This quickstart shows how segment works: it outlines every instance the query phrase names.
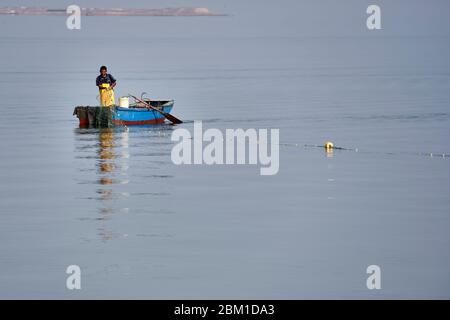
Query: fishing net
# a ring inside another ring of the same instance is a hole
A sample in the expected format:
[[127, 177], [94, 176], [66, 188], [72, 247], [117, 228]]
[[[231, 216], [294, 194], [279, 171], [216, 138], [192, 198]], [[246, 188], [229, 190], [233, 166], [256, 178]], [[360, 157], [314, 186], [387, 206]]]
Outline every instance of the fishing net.
[[76, 115], [80, 121], [80, 126], [85, 127], [106, 128], [110, 128], [114, 126], [113, 122], [113, 118], [115, 107], [113, 106], [109, 107], [89, 106], [76, 106], [72, 115]]

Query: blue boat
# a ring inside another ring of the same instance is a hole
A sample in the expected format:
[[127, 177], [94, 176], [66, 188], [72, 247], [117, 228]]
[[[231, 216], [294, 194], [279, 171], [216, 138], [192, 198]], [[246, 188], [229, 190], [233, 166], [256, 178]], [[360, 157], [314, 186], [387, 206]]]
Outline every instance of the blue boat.
[[[160, 113], [147, 107], [142, 103], [132, 103], [128, 108], [116, 106], [106, 107], [94, 106], [96, 107], [86, 106], [82, 106], [76, 107], [73, 114], [79, 117], [80, 127], [98, 126], [102, 126], [101, 123], [120, 125], [136, 125], [161, 124], [165, 122], [165, 117]], [[144, 100], [145, 102], [158, 109], [166, 113], [170, 113], [174, 105], [174, 100]]]
[[[119, 125], [136, 125], [155, 124], [164, 123], [165, 117], [160, 113], [156, 111], [150, 109], [139, 103], [130, 104], [129, 108], [115, 107], [113, 118], [113, 123]], [[145, 101], [152, 106], [166, 113], [170, 113], [174, 105], [174, 100], [153, 100], [149, 101]]]

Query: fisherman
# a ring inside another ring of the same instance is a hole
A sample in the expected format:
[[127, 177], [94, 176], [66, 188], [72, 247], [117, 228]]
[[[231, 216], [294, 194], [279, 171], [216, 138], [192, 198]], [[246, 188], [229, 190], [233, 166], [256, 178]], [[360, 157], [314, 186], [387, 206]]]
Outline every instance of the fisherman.
[[115, 101], [114, 92], [113, 88], [116, 86], [116, 79], [112, 75], [107, 73], [107, 66], [101, 66], [100, 71], [100, 75], [96, 79], [96, 84], [99, 88], [100, 96], [100, 100], [101, 106], [110, 106], [115, 105]]

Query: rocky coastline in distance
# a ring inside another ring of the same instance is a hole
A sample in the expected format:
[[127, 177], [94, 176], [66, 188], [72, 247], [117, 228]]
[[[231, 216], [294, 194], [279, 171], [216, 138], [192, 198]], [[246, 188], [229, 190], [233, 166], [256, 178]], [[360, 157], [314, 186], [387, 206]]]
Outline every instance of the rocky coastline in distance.
[[[223, 14], [212, 13], [208, 8], [182, 7], [177, 8], [147, 9], [117, 8], [81, 8], [81, 15], [86, 16], [226, 16]], [[0, 9], [0, 14], [17, 15], [67, 15], [66, 9], [55, 9], [31, 7], [4, 7]]]

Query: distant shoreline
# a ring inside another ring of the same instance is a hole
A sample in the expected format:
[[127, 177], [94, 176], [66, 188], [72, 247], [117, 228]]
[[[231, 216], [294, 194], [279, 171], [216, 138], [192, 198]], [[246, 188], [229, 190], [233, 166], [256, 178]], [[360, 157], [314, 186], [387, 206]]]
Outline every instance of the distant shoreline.
[[[181, 7], [177, 8], [150, 9], [112, 8], [81, 8], [81, 15], [86, 16], [227, 16], [224, 14], [220, 14], [212, 12], [207, 8], [185, 7]], [[0, 15], [55, 15], [59, 16], [63, 15], [67, 15], [66, 9], [55, 9], [32, 7], [2, 7], [0, 10]]]

